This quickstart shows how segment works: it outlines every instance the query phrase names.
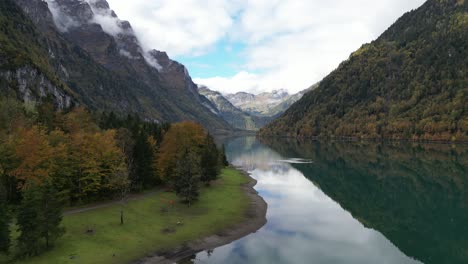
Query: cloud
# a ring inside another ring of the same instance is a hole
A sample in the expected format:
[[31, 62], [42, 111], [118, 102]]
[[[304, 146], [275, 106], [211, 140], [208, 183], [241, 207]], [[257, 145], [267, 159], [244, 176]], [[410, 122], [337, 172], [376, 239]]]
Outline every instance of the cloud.
[[125, 33], [121, 25], [121, 20], [113, 15], [112, 10], [105, 8], [100, 8], [95, 4], [100, 0], [86, 0], [90, 6], [94, 14], [93, 19], [89, 22], [92, 22], [101, 25], [103, 31], [110, 35], [115, 36], [122, 33]]
[[209, 50], [213, 45], [227, 34], [235, 21], [233, 17], [237, 11], [239, 4], [234, 4], [243, 1], [211, 0], [198, 1], [196, 0], [159, 0], [155, 1], [139, 0], [127, 1], [129, 0], [110, 0], [111, 7], [118, 13], [119, 17], [130, 21], [139, 38], [143, 45], [145, 50], [156, 49], [167, 51], [172, 56], [187, 54], [200, 54]]
[[216, 45], [224, 42], [226, 53], [232, 43], [240, 43], [247, 48], [237, 54], [239, 58], [236, 68], [240, 69], [238, 73], [231, 76], [220, 76], [214, 68], [212, 77], [201, 79], [195, 77], [195, 81], [222, 92], [234, 92], [242, 90], [257, 92], [285, 88], [292, 92], [296, 92], [306, 88], [319, 81], [334, 69], [354, 51], [362, 45], [375, 39], [399, 17], [404, 13], [421, 5], [425, 0], [384, 0], [380, 1], [364, 0], [331, 0], [327, 1], [315, 0], [243, 0], [239, 1], [229, 0], [182, 0], [178, 1], [164, 0], [149, 1], [145, 0], [109, 0], [112, 8], [124, 19], [130, 20], [146, 50], [153, 48], [167, 51], [171, 55], [197, 56], [209, 52]]
[[234, 93], [240, 91], [248, 91], [256, 93], [260, 92], [258, 85], [259, 85], [258, 78], [260, 77], [255, 74], [249, 73], [245, 71], [241, 71], [234, 76], [226, 78], [227, 77], [215, 77], [202, 79], [198, 78], [194, 78], [194, 82], [200, 85], [204, 85], [210, 88], [220, 92], [224, 94]]
[[60, 8], [57, 4], [55, 0], [46, 0], [47, 3], [50, 11], [52, 14], [54, 21], [55, 24], [57, 28], [60, 32], [65, 32], [69, 29], [73, 27], [76, 27], [80, 25], [79, 22], [75, 21], [75, 20], [68, 16], [63, 14], [62, 10]]

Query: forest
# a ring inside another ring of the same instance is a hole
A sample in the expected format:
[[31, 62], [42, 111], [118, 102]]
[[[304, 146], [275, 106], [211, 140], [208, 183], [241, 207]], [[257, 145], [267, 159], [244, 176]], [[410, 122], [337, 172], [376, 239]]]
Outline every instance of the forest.
[[265, 136], [276, 135], [294, 137], [342, 137], [458, 141], [468, 141], [468, 123], [467, 106], [468, 84], [467, 73], [468, 57], [467, 49], [468, 31], [468, 2], [455, 0], [443, 1], [429, 0], [421, 7], [404, 15], [375, 41], [365, 44], [322, 81], [317, 89], [308, 93], [284, 114], [259, 132]]
[[[0, 174], [0, 252], [9, 253], [19, 258], [37, 255], [53, 246], [55, 241], [67, 231], [61, 226], [63, 210], [70, 207], [86, 205], [95, 202], [113, 200], [122, 200], [131, 194], [154, 188], [161, 188], [175, 192], [182, 202], [189, 206], [197, 200], [201, 183], [208, 185], [217, 178], [222, 168], [227, 165], [223, 149], [218, 149], [212, 136], [201, 126], [193, 122], [185, 122], [173, 124], [147, 122], [134, 115], [124, 117], [111, 113], [90, 112], [81, 106], [59, 112], [52, 103], [35, 104], [31, 103], [23, 103], [7, 97], [0, 100]], [[121, 215], [121, 224], [125, 224], [122, 210]]]

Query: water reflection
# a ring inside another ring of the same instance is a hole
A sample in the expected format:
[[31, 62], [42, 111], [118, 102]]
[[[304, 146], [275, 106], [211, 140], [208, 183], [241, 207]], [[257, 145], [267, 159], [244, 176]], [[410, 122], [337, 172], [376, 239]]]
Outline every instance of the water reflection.
[[268, 203], [267, 224], [256, 233], [210, 252], [199, 253], [192, 261], [196, 263], [398, 263], [468, 263], [468, 185], [466, 172], [468, 164], [467, 148], [463, 146], [451, 146], [407, 144], [345, 143], [328, 143], [289, 141], [264, 142], [268, 147], [250, 137], [231, 140], [226, 145], [228, 159], [236, 165], [246, 168], [258, 182], [256, 188]]

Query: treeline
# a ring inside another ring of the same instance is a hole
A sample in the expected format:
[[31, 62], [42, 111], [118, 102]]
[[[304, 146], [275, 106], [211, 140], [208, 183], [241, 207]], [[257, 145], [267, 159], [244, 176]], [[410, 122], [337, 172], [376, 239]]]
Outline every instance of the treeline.
[[[0, 99], [0, 216], [0, 251], [8, 252], [12, 244], [16, 244], [15, 255], [22, 256], [36, 255], [53, 245], [54, 241], [64, 233], [61, 223], [63, 207], [116, 198], [122, 198], [132, 192], [136, 192], [163, 184], [174, 190], [182, 199], [190, 204], [197, 198], [200, 181], [208, 184], [217, 177], [222, 166], [226, 165], [224, 152], [217, 149], [213, 139], [201, 126], [190, 122], [172, 125], [147, 122], [137, 116], [129, 115], [123, 118], [111, 113], [92, 114], [83, 108], [76, 108], [66, 112], [57, 112], [52, 105], [47, 103], [40, 105], [23, 104], [11, 99]], [[16, 223], [19, 233], [16, 243], [11, 242], [10, 226], [12, 222]]]

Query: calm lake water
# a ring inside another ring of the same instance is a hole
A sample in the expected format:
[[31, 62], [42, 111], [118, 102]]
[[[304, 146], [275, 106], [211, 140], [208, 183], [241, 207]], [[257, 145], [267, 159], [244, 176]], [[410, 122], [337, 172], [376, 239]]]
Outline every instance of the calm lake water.
[[211, 252], [201, 252], [185, 263], [327, 263], [386, 264], [424, 263], [445, 264], [468, 263], [468, 147], [432, 144], [352, 142], [318, 142], [274, 139], [269, 142], [260, 142], [253, 137], [234, 138], [225, 142], [228, 159], [234, 164], [242, 167], [258, 180], [256, 188], [268, 204], [267, 224], [257, 232]]

